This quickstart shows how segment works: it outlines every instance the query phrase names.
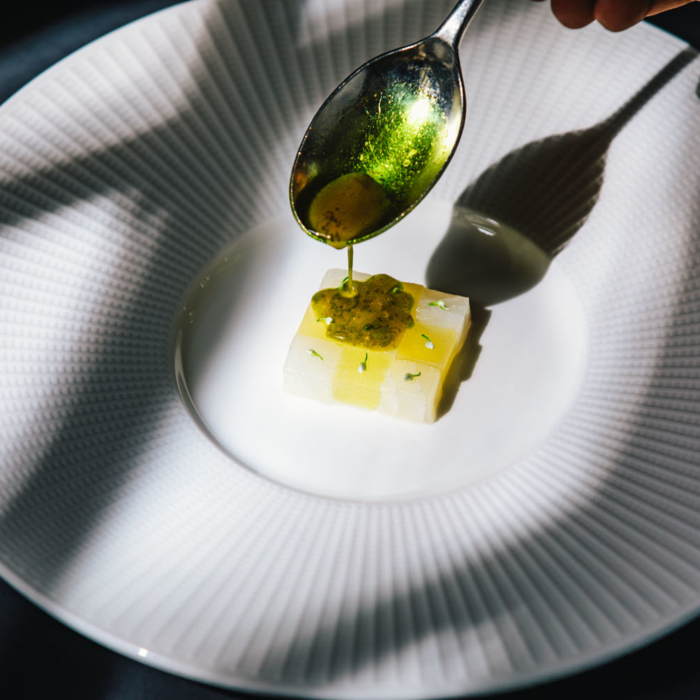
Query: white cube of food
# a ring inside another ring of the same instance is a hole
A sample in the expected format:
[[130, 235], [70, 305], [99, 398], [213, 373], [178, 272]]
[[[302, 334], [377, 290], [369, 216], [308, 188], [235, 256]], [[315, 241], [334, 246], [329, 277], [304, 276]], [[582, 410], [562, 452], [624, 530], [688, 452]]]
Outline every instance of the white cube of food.
[[470, 318], [470, 311], [469, 300], [463, 297], [441, 293], [433, 290], [426, 289], [416, 306], [416, 320], [426, 325], [452, 329], [460, 335], [464, 325]]
[[443, 379], [441, 372], [435, 368], [425, 364], [395, 359], [390, 368], [383, 387], [383, 403], [381, 408], [382, 412], [410, 421], [431, 423], [435, 421], [437, 408], [442, 391]]
[[326, 402], [333, 402], [332, 383], [333, 375], [342, 349], [337, 343], [323, 339], [315, 338], [297, 334], [293, 340], [286, 358], [284, 369], [284, 390], [289, 393]]

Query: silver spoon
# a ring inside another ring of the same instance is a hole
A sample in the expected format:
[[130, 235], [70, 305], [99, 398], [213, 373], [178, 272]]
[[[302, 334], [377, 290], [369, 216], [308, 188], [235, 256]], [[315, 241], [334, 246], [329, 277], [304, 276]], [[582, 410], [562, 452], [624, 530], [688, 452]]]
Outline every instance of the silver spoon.
[[420, 42], [381, 55], [367, 62], [348, 77], [330, 96], [315, 115], [303, 139], [294, 163], [290, 186], [290, 197], [294, 216], [305, 232], [317, 240], [342, 248], [374, 237], [397, 223], [421, 201], [441, 176], [450, 160], [463, 130], [466, 110], [466, 100], [458, 53], [459, 43], [483, 0], [461, 0], [438, 30]]

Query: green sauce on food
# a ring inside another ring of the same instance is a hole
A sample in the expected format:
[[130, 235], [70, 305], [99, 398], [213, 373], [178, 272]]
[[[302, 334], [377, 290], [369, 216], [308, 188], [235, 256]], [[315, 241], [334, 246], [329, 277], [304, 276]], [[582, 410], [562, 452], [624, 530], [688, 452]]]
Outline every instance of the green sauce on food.
[[405, 330], [414, 326], [414, 320], [411, 313], [414, 302], [413, 296], [403, 290], [403, 284], [390, 276], [383, 274], [371, 276], [364, 282], [353, 282], [351, 288], [349, 284], [341, 285], [341, 288], [325, 289], [318, 292], [312, 297], [312, 308], [317, 319], [324, 319], [327, 324], [326, 333], [327, 337], [360, 347], [373, 350], [383, 350], [394, 349], [398, 344]]

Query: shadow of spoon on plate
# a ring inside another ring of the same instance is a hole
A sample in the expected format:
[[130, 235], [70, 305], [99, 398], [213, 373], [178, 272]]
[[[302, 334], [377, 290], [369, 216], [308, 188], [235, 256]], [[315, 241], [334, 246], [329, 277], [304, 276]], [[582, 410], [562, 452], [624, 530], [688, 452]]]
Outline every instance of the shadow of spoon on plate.
[[510, 153], [489, 168], [464, 190], [455, 204], [450, 228], [430, 259], [426, 275], [428, 286], [446, 292], [470, 297], [474, 302], [489, 306], [517, 296], [532, 288], [543, 278], [552, 257], [559, 253], [585, 223], [599, 198], [603, 184], [607, 153], [614, 138], [641, 108], [698, 55], [694, 49], [685, 49], [678, 54], [629, 100], [606, 120], [590, 128], [556, 135], [530, 143]]
[[489, 307], [516, 297], [535, 287], [544, 277], [552, 260], [583, 226], [599, 199], [603, 184], [607, 153], [614, 138], [641, 108], [698, 55], [694, 49], [685, 49], [678, 54], [629, 100], [606, 120], [588, 129], [556, 135], [530, 143], [510, 153], [489, 168], [464, 190], [455, 204], [449, 229], [429, 260], [426, 277], [428, 288], [469, 297], [472, 303], [472, 324], [467, 341], [448, 374], [438, 414], [443, 416], [452, 406], [461, 383], [471, 378], [481, 351], [480, 339], [492, 315]]

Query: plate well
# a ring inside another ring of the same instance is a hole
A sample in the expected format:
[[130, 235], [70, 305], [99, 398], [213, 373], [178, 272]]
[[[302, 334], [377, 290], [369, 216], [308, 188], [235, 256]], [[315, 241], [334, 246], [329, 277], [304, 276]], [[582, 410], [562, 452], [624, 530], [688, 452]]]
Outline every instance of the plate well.
[[[586, 352], [586, 333], [582, 307], [565, 275], [554, 261], [538, 285], [520, 296], [489, 307], [474, 304], [474, 322], [463, 353], [455, 362], [452, 385], [443, 403], [442, 417], [434, 425], [417, 425], [379, 414], [339, 405], [328, 405], [288, 395], [282, 392], [282, 369], [287, 349], [311, 297], [328, 267], [343, 266], [344, 254], [310, 240], [290, 218], [284, 217], [246, 233], [207, 270], [190, 291], [180, 321], [176, 354], [180, 389], [191, 412], [219, 445], [238, 462], [282, 484], [320, 495], [346, 499], [379, 500], [426, 496], [473, 484], [502, 470], [532, 451], [557, 425], [575, 397], [582, 376]], [[450, 222], [451, 207], [445, 203], [424, 204], [393, 231], [356, 249], [357, 268], [372, 273], [386, 272], [404, 281], [424, 283], [426, 263]], [[504, 236], [504, 227], [481, 225], [483, 237]]]

